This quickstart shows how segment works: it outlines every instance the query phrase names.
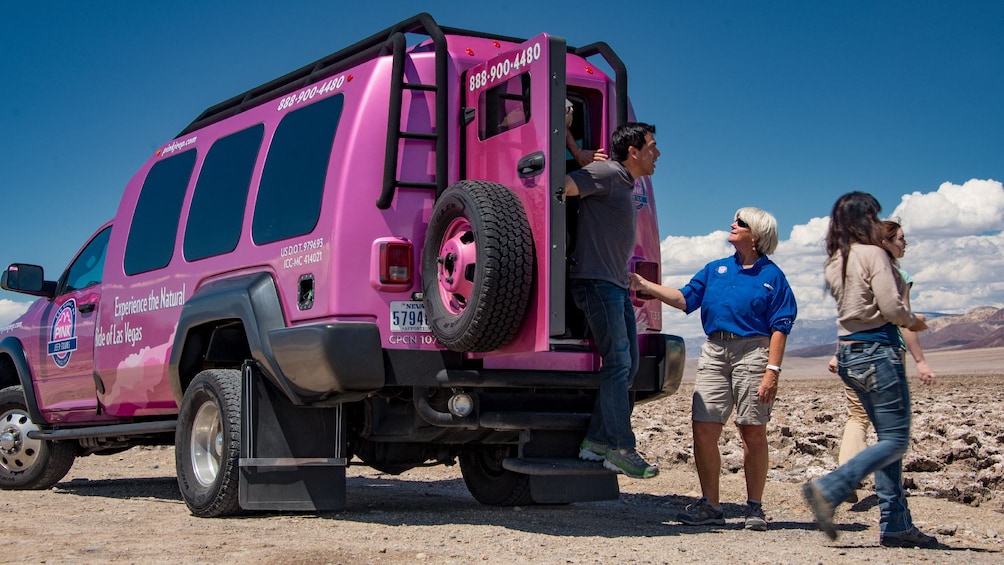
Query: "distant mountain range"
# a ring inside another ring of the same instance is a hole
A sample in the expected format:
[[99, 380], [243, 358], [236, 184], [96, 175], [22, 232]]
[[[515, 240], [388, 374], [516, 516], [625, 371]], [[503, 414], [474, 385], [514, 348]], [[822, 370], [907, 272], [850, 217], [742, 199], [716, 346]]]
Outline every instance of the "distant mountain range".
[[[962, 350], [1004, 346], [1004, 308], [988, 307], [978, 307], [960, 315], [950, 315], [938, 313], [922, 313], [927, 317], [929, 329], [919, 334], [921, 345], [927, 350], [943, 349], [950, 350]], [[835, 319], [830, 320], [796, 321], [788, 340], [785, 355], [799, 357], [817, 357], [831, 354], [835, 349]]]

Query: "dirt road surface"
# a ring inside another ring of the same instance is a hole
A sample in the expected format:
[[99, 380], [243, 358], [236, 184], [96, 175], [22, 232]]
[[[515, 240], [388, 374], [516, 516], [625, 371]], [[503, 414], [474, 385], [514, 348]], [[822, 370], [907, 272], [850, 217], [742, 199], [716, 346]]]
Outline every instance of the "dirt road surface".
[[634, 419], [640, 449], [663, 469], [657, 478], [645, 481], [620, 478], [620, 500], [555, 506], [500, 508], [480, 506], [468, 493], [457, 466], [415, 469], [395, 477], [357, 466], [349, 468], [348, 509], [327, 513], [254, 513], [224, 520], [191, 517], [177, 490], [173, 448], [135, 448], [119, 454], [79, 458], [65, 479], [48, 491], [0, 491], [0, 525], [5, 535], [0, 561], [24, 563], [673, 563], [685, 562], [790, 563], [931, 562], [1004, 563], [1004, 371], [1004, 349], [968, 353], [928, 354], [940, 383], [927, 388], [913, 383], [913, 445], [905, 460], [910, 509], [917, 524], [947, 546], [937, 550], [891, 549], [878, 547], [878, 507], [869, 482], [858, 504], [841, 506], [836, 516], [841, 536], [832, 543], [817, 530], [799, 492], [801, 483], [834, 467], [844, 416], [841, 388], [825, 372], [825, 360], [786, 360], [780, 395], [769, 430], [772, 466], [764, 500], [771, 528], [765, 533], [742, 529], [742, 510], [745, 497], [739, 441], [731, 424], [723, 437], [722, 495], [728, 521], [725, 527], [686, 527], [675, 521], [676, 514], [700, 495], [690, 444], [689, 401], [692, 385], [686, 380], [678, 394], [637, 408]]

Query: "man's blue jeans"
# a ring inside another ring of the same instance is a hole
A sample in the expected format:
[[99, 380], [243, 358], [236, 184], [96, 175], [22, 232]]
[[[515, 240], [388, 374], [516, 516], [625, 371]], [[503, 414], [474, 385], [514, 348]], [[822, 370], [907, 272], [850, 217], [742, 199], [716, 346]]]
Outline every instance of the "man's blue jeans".
[[909, 445], [911, 419], [910, 398], [902, 354], [898, 346], [869, 343], [841, 343], [838, 348], [838, 373], [843, 381], [856, 392], [877, 432], [878, 441], [832, 472], [816, 481], [827, 500], [836, 505], [845, 500], [865, 476], [874, 472], [877, 495], [879, 500], [881, 536], [903, 534], [914, 528], [902, 485], [902, 458]]
[[631, 406], [628, 390], [638, 369], [639, 357], [636, 321], [628, 290], [608, 282], [594, 279], [571, 279], [570, 288], [575, 303], [585, 314], [588, 325], [602, 360], [599, 389], [594, 410], [586, 436], [591, 441], [606, 445], [612, 449], [636, 448], [635, 437], [631, 427]]

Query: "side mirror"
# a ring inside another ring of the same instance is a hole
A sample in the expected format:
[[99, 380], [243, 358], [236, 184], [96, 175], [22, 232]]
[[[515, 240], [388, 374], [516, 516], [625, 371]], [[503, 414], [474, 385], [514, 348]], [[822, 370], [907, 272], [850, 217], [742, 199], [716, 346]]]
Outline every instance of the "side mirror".
[[56, 283], [51, 281], [45, 281], [43, 268], [41, 266], [15, 263], [10, 265], [0, 277], [0, 288], [15, 292], [49, 298], [54, 296]]

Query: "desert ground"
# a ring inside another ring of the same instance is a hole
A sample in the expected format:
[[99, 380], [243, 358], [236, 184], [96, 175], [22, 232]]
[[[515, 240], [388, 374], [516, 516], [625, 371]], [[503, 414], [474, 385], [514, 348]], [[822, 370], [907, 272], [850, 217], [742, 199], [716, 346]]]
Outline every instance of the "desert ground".
[[177, 492], [173, 448], [135, 448], [118, 454], [80, 458], [63, 481], [47, 491], [0, 491], [0, 527], [6, 534], [0, 561], [23, 563], [665, 563], [689, 562], [782, 563], [920, 562], [1001, 563], [1004, 554], [1004, 348], [952, 352], [928, 351], [928, 360], [940, 378], [934, 386], [922, 386], [911, 377], [913, 408], [913, 444], [905, 459], [905, 477], [913, 519], [926, 532], [937, 535], [946, 547], [937, 550], [891, 549], [878, 547], [878, 511], [869, 480], [858, 503], [839, 507], [836, 517], [841, 536], [832, 543], [817, 530], [799, 492], [801, 483], [834, 468], [845, 414], [839, 381], [825, 370], [826, 358], [785, 359], [780, 391], [769, 432], [772, 464], [764, 502], [771, 527], [766, 533], [742, 529], [742, 507], [745, 497], [739, 440], [731, 425], [720, 442], [723, 455], [722, 491], [728, 522], [725, 527], [686, 527], [675, 521], [676, 514], [700, 495], [690, 444], [689, 407], [694, 359], [677, 394], [638, 407], [633, 418], [641, 451], [662, 468], [659, 477], [643, 481], [620, 477], [620, 500], [565, 505], [500, 508], [481, 506], [468, 494], [457, 466], [416, 469], [394, 477], [359, 466], [349, 467], [348, 509], [327, 513], [254, 513], [227, 519], [192, 518]]

